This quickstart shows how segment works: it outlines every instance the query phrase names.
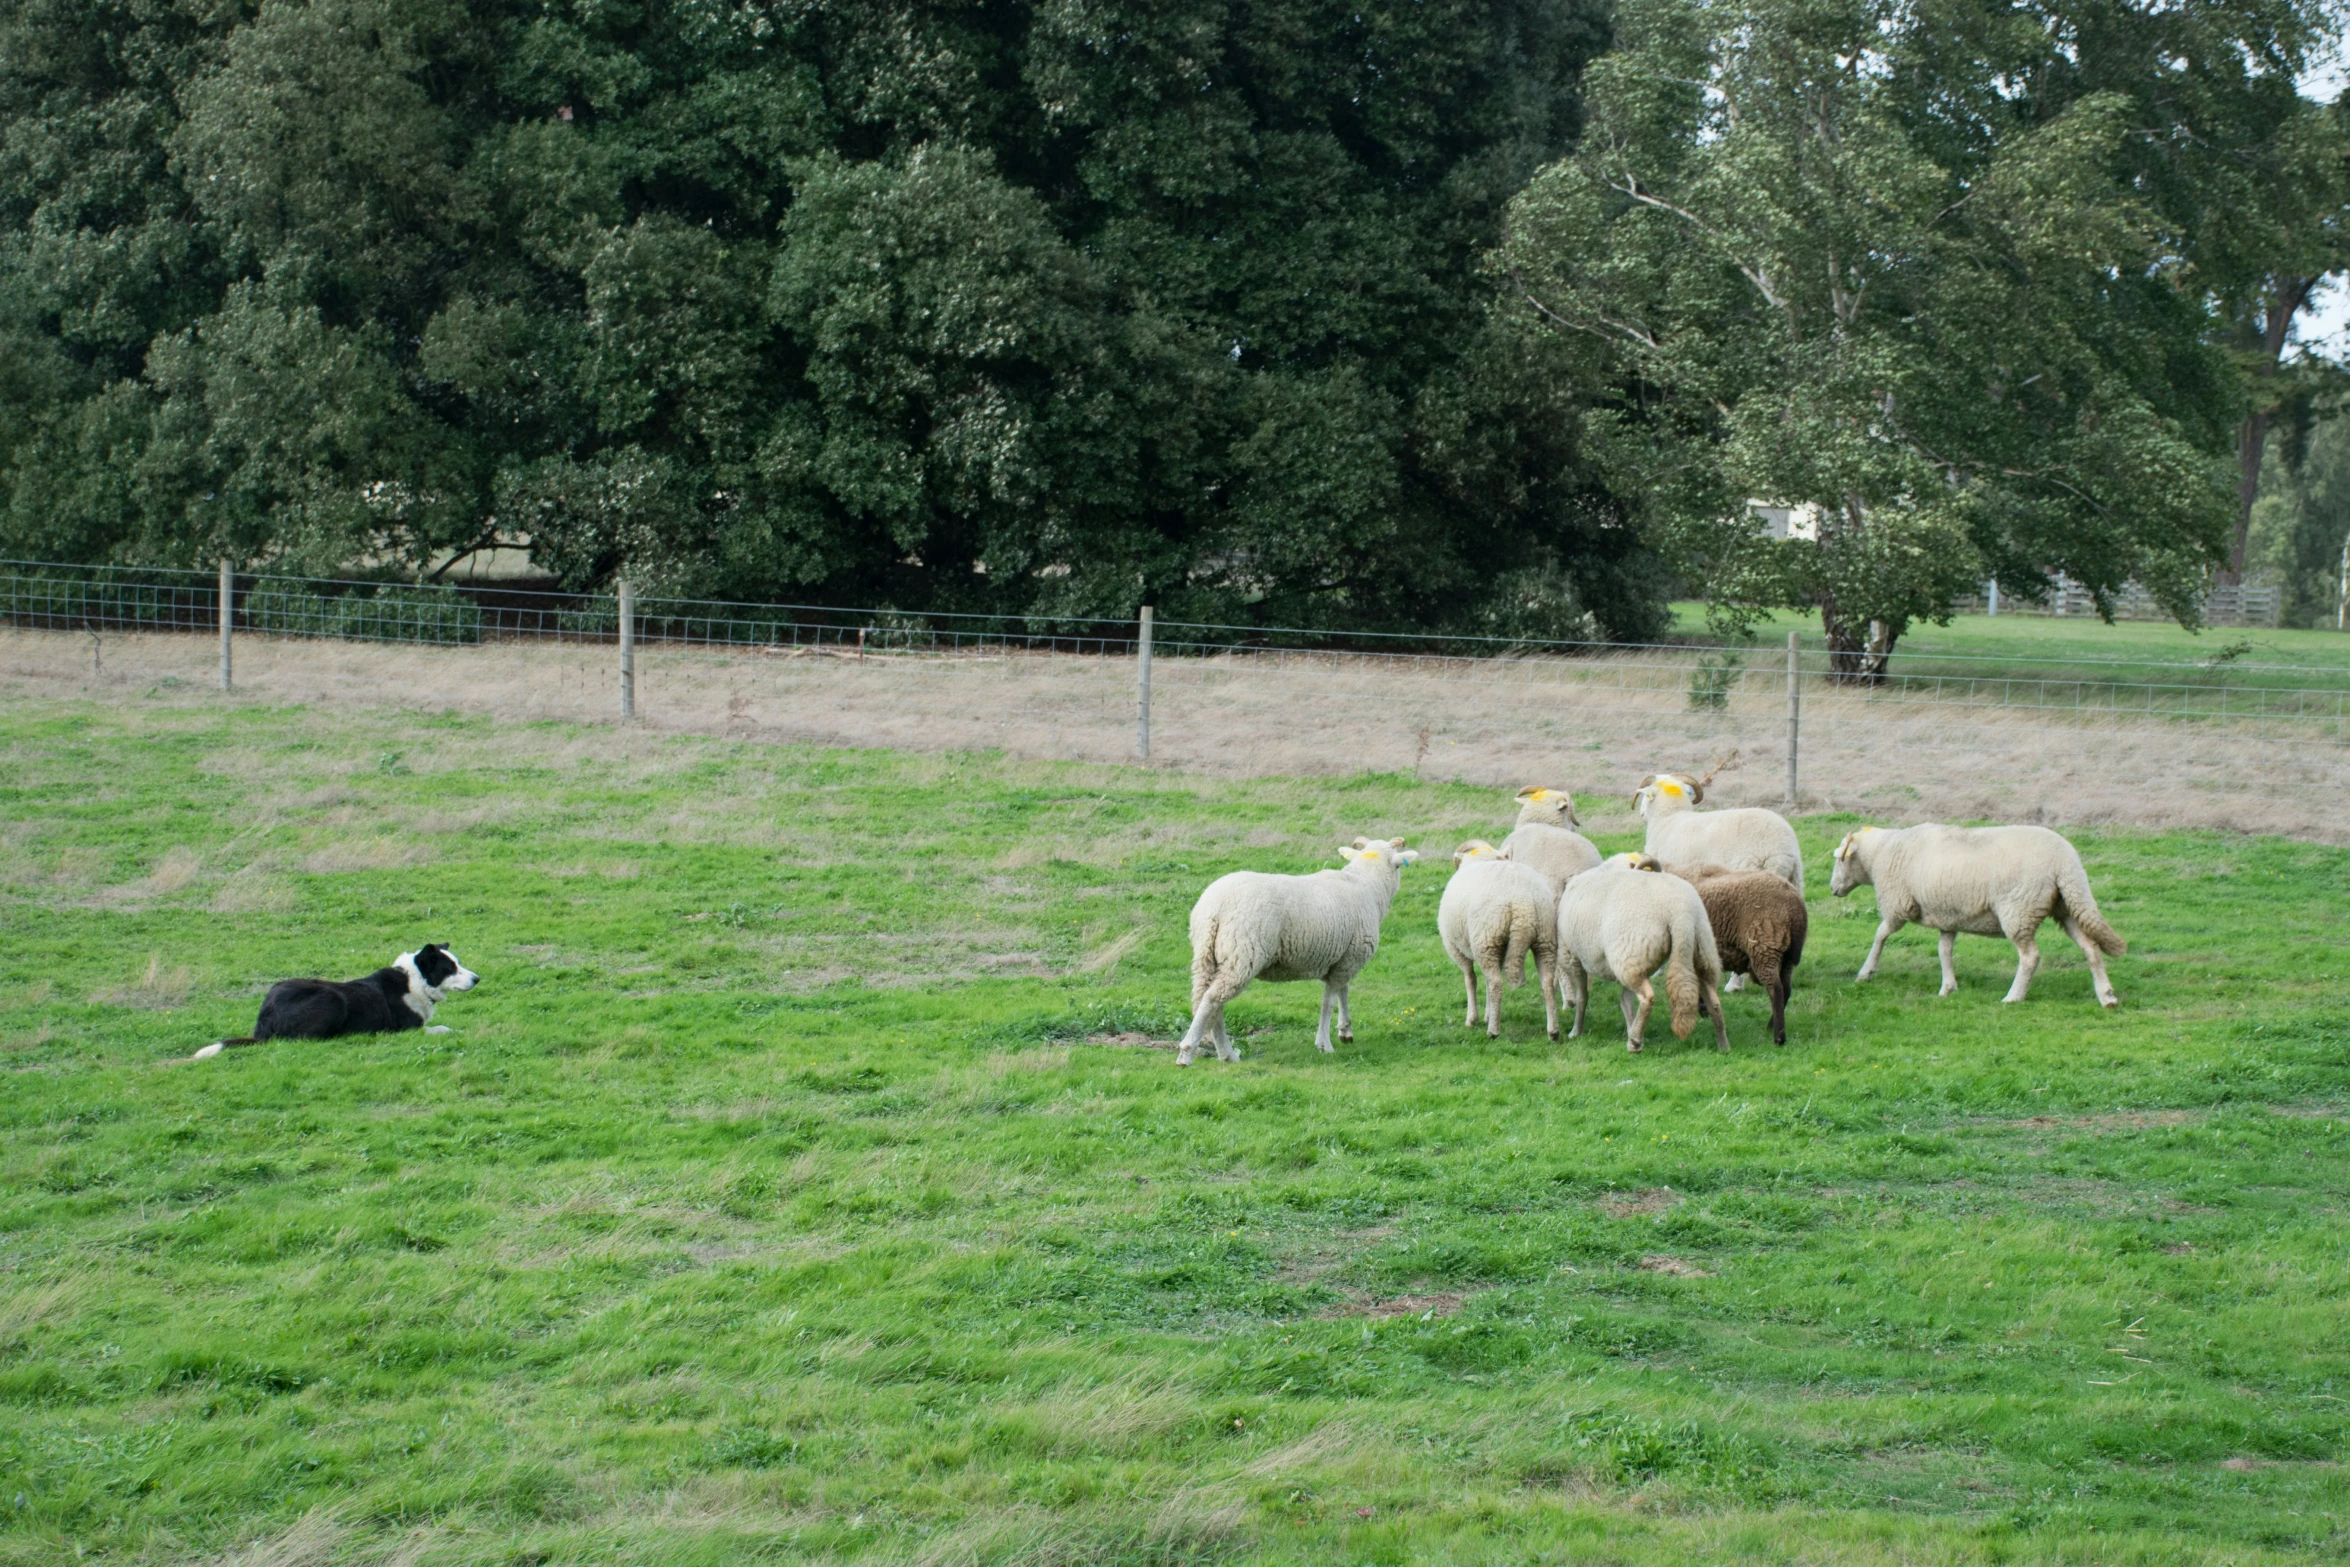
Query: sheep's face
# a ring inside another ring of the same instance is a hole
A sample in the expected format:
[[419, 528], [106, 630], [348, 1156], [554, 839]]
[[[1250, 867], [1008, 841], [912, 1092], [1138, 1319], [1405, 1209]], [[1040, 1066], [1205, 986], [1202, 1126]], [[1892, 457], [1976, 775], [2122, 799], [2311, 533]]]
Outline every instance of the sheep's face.
[[1518, 825], [1536, 824], [1570, 828], [1580, 826], [1571, 796], [1567, 791], [1538, 786], [1530, 786], [1519, 791], [1516, 798], [1520, 806]]
[[1473, 860], [1497, 860], [1505, 857], [1494, 845], [1485, 840], [1470, 840], [1457, 847], [1452, 860], [1456, 869]]
[[1691, 809], [1702, 800], [1702, 786], [1684, 775], [1662, 774], [1645, 778], [1633, 797], [1633, 802], [1644, 820], [1682, 810]]
[[1869, 828], [1847, 834], [1834, 851], [1831, 894], [1841, 898], [1857, 887], [1871, 884], [1870, 872], [1861, 852], [1862, 839], [1877, 829]]
[[1349, 865], [1368, 862], [1396, 871], [1419, 860], [1418, 852], [1406, 848], [1404, 839], [1380, 840], [1358, 838], [1353, 845], [1341, 846], [1339, 852]]
[[1599, 868], [1654, 873], [1661, 869], [1660, 864], [1654, 857], [1640, 851], [1627, 851], [1607, 858]]

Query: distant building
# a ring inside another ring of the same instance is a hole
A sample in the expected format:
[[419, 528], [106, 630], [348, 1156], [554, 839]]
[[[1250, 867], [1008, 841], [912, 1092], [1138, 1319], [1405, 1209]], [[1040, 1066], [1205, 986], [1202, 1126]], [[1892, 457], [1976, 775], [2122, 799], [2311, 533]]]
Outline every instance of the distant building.
[[1760, 500], [1749, 500], [1748, 505], [1749, 512], [1760, 519], [1768, 536], [1774, 539], [1793, 539], [1816, 540], [1819, 532], [1819, 509], [1815, 504], [1779, 505]]

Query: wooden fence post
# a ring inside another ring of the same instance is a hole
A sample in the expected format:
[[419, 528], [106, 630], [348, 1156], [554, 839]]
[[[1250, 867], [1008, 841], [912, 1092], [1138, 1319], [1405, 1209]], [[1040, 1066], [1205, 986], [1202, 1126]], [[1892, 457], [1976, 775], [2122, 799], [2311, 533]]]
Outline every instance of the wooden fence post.
[[1785, 802], [1791, 810], [1798, 799], [1798, 767], [1800, 688], [1800, 650], [1799, 633], [1791, 630], [1788, 637], [1786, 690], [1787, 722], [1787, 762]]
[[1140, 608], [1139, 621], [1137, 680], [1137, 758], [1146, 761], [1150, 758], [1150, 711], [1152, 646], [1154, 611], [1152, 606], [1146, 605]]
[[232, 689], [232, 636], [234, 593], [234, 576], [230, 560], [224, 556], [219, 563], [218, 608], [219, 638], [219, 678], [221, 691], [228, 692]]
[[635, 715], [635, 610], [632, 584], [625, 577], [617, 583], [617, 602], [621, 721], [625, 724], [633, 722]]

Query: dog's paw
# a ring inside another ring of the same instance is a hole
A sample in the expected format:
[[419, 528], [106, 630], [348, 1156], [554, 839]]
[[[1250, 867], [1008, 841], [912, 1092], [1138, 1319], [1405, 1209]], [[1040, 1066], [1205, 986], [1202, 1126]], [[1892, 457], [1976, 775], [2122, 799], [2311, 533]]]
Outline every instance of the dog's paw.
[[422, 1031], [434, 1035], [446, 1035], [451, 1033], [452, 1029], [445, 1025], [433, 1025], [427, 1027]]

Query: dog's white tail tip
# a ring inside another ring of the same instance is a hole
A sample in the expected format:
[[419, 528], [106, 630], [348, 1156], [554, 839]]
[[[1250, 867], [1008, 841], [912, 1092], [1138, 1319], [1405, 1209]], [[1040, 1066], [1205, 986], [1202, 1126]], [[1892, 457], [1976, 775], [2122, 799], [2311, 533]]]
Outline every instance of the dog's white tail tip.
[[215, 1042], [199, 1049], [193, 1053], [189, 1060], [201, 1060], [210, 1058], [221, 1054], [226, 1046], [220, 1042]]

